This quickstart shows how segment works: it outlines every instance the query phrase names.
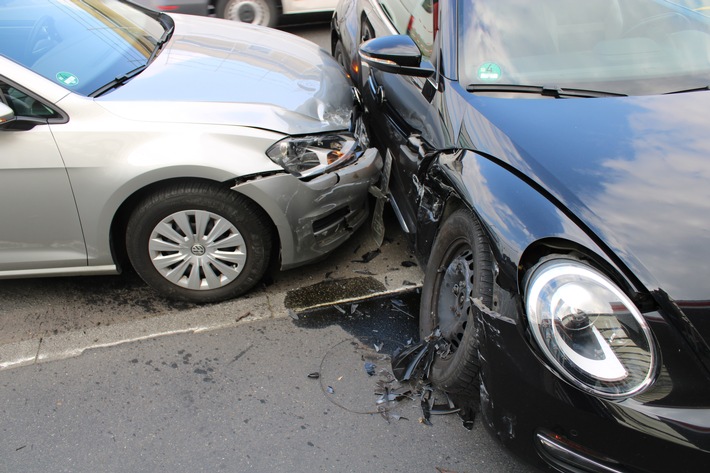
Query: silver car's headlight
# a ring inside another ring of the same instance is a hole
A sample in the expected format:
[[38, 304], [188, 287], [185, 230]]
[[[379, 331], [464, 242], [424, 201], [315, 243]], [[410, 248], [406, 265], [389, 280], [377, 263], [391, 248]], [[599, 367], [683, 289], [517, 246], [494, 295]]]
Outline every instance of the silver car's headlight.
[[351, 133], [331, 133], [329, 134], [317, 135], [302, 137], [289, 137], [278, 142], [268, 149], [266, 154], [273, 161], [281, 166], [290, 173], [298, 177], [312, 177], [331, 169], [341, 166], [353, 158], [358, 148], [358, 143]]
[[640, 392], [652, 383], [656, 367], [656, 349], [651, 332], [643, 316], [627, 296], [608, 278], [594, 269], [578, 261], [567, 259], [552, 259], [541, 264], [534, 269], [526, 285], [526, 311], [534, 339], [552, 364], [564, 377], [583, 390], [602, 397], [613, 398], [627, 397]]

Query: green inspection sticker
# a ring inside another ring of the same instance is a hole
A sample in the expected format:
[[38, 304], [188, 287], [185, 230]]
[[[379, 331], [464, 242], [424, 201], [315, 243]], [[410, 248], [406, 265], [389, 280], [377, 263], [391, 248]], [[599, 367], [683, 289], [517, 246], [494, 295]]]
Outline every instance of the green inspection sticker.
[[75, 75], [68, 72], [60, 72], [56, 74], [56, 79], [63, 84], [69, 87], [73, 87], [79, 84], [79, 79]]
[[491, 62], [481, 64], [483, 65], [479, 66], [477, 75], [478, 75], [479, 80], [484, 81], [493, 82], [499, 80], [501, 76], [501, 70], [500, 66]]

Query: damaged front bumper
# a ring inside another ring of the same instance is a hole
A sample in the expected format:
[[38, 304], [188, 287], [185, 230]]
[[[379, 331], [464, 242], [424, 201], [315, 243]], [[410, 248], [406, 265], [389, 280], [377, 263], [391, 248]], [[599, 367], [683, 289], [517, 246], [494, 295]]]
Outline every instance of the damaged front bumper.
[[382, 166], [382, 160], [376, 148], [369, 148], [358, 153], [357, 158], [344, 166], [308, 180], [301, 179], [291, 174], [280, 174], [257, 178], [236, 185], [232, 189], [253, 200], [267, 212], [277, 229], [281, 245], [281, 269], [286, 270], [322, 258], [349, 238], [369, 218], [368, 189], [379, 182]]
[[[480, 392], [481, 417], [485, 425], [505, 446], [535, 464], [541, 461], [559, 471], [569, 473], [643, 473], [678, 471], [698, 473], [706, 471], [710, 461], [710, 409], [707, 402], [710, 387], [702, 371], [689, 353], [674, 348], [675, 330], [657, 313], [646, 314], [653, 323], [654, 332], [662, 352], [662, 366], [653, 385], [642, 393], [623, 400], [603, 399], [581, 391], [556, 375], [532, 349], [524, 335], [526, 330], [518, 324], [523, 317], [510, 317], [476, 305], [474, 309], [476, 319], [480, 325], [480, 355], [487, 362], [482, 365]], [[520, 303], [506, 296], [507, 292], [497, 287], [495, 299], [500, 307], [512, 310]]]

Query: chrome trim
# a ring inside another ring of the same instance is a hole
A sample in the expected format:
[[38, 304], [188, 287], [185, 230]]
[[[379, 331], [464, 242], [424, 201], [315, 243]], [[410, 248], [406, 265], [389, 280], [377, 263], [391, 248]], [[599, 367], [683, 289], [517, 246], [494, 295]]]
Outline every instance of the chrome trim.
[[627, 473], [626, 470], [611, 466], [600, 461], [583, 455], [583, 454], [562, 443], [551, 438], [542, 432], [536, 432], [535, 437], [537, 442], [538, 450], [545, 460], [557, 467], [570, 472], [609, 473]]
[[62, 267], [59, 268], [39, 269], [0, 271], [0, 279], [15, 279], [24, 278], [47, 277], [72, 276], [99, 275], [106, 275], [117, 274], [120, 272], [116, 265], [105, 265], [101, 266]]

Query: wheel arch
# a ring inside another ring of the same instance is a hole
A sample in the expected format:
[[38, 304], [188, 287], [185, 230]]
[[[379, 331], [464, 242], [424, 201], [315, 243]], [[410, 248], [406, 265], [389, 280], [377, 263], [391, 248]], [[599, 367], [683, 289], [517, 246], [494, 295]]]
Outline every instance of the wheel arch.
[[458, 151], [440, 155], [427, 170], [423, 182], [417, 218], [419, 228], [423, 229], [422, 235], [417, 235], [417, 255], [427, 255], [440, 224], [457, 209], [465, 207], [478, 219], [482, 226], [496, 261], [497, 283], [507, 290], [520, 292], [525, 271], [544, 254], [556, 251], [585, 255], [607, 268], [617, 267], [600, 246], [561, 209], [527, 181], [490, 158], [472, 151]]
[[[127, 255], [125, 233], [128, 220], [139, 204], [149, 196], [157, 192], [164, 187], [184, 183], [193, 183], [200, 182], [217, 186], [227, 189], [233, 189], [235, 181], [219, 181], [202, 177], [175, 177], [153, 182], [135, 190], [123, 200], [114, 214], [110, 225], [109, 236], [110, 249], [114, 260], [119, 268], [130, 267]], [[269, 223], [273, 241], [280, 243], [273, 246], [269, 260], [273, 263], [277, 258], [281, 240], [276, 230], [276, 226], [270, 215], [256, 202], [247, 196], [242, 195], [264, 214]]]

